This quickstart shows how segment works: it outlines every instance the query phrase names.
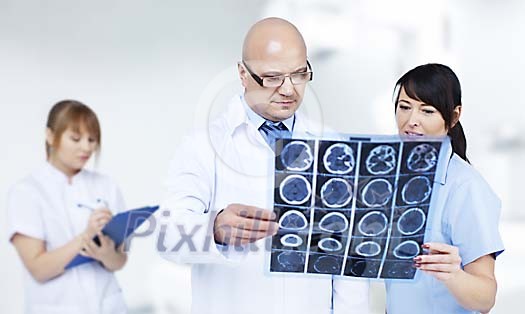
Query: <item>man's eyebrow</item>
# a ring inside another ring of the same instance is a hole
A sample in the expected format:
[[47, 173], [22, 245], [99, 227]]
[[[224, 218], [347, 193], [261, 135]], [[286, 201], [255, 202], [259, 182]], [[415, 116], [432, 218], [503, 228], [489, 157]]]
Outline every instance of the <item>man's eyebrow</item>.
[[[271, 71], [267, 72], [261, 73], [261, 76], [279, 76], [285, 74], [282, 72], [274, 71]], [[303, 72], [307, 71], [307, 66], [303, 66], [289, 73], [296, 73]]]

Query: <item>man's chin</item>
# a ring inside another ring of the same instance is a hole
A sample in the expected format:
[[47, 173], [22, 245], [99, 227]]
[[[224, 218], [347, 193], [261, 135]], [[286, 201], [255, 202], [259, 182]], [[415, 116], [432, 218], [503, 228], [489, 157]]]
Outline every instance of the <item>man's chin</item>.
[[287, 113], [280, 112], [276, 114], [272, 115], [272, 120], [275, 121], [282, 121], [286, 120], [290, 118], [294, 115], [295, 111], [296, 110], [291, 110], [293, 111], [285, 112]]

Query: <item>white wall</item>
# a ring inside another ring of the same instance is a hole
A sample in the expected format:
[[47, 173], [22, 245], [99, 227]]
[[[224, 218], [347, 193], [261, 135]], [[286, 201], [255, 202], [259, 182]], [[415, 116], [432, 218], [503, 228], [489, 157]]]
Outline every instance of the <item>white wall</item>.
[[[235, 62], [239, 60], [242, 39], [249, 26], [260, 17], [270, 15], [288, 17], [302, 29], [308, 42], [316, 79], [311, 85], [321, 105], [324, 118], [327, 123], [345, 132], [393, 132], [390, 97], [396, 78], [411, 67], [424, 62], [437, 61], [451, 64], [461, 79], [464, 93], [464, 121], [472, 159], [504, 200], [504, 217], [525, 217], [519, 207], [519, 179], [525, 175], [525, 168], [518, 162], [525, 153], [514, 143], [522, 141], [525, 97], [522, 92], [525, 48], [523, 40], [525, 8], [523, 1], [441, 1], [429, 8], [408, 0], [399, 1], [393, 6], [390, 1], [279, 1], [247, 1], [237, 0], [207, 1], [30, 1], [0, 0], [0, 142], [6, 143], [0, 167], [0, 204], [4, 204], [8, 187], [44, 159], [43, 136], [46, 114], [51, 105], [60, 99], [73, 98], [85, 102], [98, 113], [103, 128], [103, 150], [99, 169], [109, 174], [119, 182], [130, 207], [157, 203], [162, 194], [162, 183], [170, 157], [184, 133], [196, 123], [205, 123], [198, 104], [217, 91], [235, 89]], [[163, 261], [154, 253], [154, 239], [138, 239], [133, 245], [129, 263], [118, 275], [131, 308], [147, 313], [154, 305], [158, 313], [187, 312], [189, 283], [187, 269]], [[525, 252], [522, 244], [513, 240], [523, 235], [523, 221], [503, 223], [502, 231], [509, 249], [498, 262], [500, 299], [494, 313], [509, 313], [513, 306], [512, 297], [525, 290], [512, 276]], [[23, 300], [19, 260], [11, 245], [1, 245], [0, 294], [1, 313], [20, 313]], [[5, 213], [0, 217], [0, 230], [5, 230]], [[498, 145], [504, 140], [510, 141], [510, 145]]]

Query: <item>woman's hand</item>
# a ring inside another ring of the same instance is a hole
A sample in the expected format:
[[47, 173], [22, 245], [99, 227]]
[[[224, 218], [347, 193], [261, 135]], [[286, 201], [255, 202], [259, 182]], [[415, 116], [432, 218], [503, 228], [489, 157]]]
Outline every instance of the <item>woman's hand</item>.
[[462, 271], [461, 264], [462, 261], [457, 247], [451, 245], [440, 243], [426, 243], [422, 245], [423, 249], [427, 249], [429, 253], [426, 255], [420, 255], [414, 258], [415, 267], [419, 269], [441, 281], [447, 281], [457, 275]]
[[110, 210], [106, 208], [101, 208], [99, 209], [95, 209], [91, 214], [89, 218], [88, 223], [84, 232], [84, 236], [91, 240], [94, 236], [98, 234], [111, 219], [112, 218], [112, 214]]
[[82, 249], [80, 253], [81, 255], [95, 259], [103, 263], [108, 260], [116, 254], [115, 245], [114, 241], [109, 237], [104, 235], [101, 231], [98, 234], [98, 238], [100, 242], [100, 246], [95, 243], [91, 238], [83, 237]]
[[111, 271], [115, 271], [121, 269], [127, 261], [127, 255], [123, 251], [123, 244], [117, 249], [114, 242], [110, 237], [106, 236], [99, 230], [98, 237], [100, 242], [100, 246], [95, 243], [91, 238], [87, 238], [84, 234], [82, 245], [81, 255], [92, 258], [99, 261], [107, 270]]
[[419, 269], [441, 281], [448, 289], [462, 307], [484, 313], [489, 312], [494, 305], [497, 287], [497, 285], [494, 275], [494, 257], [490, 255], [485, 255], [467, 264], [462, 269], [462, 261], [457, 247], [441, 243], [425, 243], [422, 247], [429, 250], [428, 255], [421, 255], [414, 258], [415, 266]]

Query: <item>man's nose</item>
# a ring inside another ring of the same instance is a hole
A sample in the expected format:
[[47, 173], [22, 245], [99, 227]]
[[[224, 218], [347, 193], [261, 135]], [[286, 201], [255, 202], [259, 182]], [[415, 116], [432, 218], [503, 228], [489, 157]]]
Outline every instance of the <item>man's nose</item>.
[[279, 93], [286, 96], [290, 96], [292, 95], [294, 90], [294, 86], [291, 80], [291, 78], [290, 76], [286, 76], [284, 79], [283, 83], [280, 87], [279, 89]]

